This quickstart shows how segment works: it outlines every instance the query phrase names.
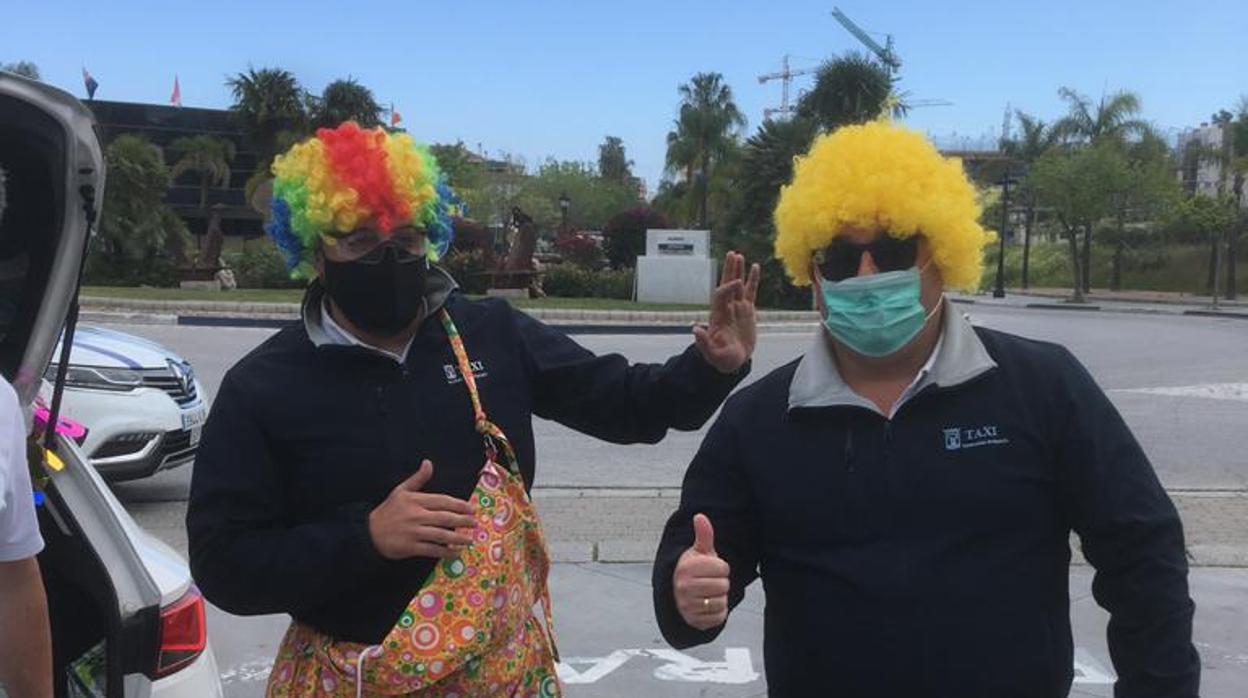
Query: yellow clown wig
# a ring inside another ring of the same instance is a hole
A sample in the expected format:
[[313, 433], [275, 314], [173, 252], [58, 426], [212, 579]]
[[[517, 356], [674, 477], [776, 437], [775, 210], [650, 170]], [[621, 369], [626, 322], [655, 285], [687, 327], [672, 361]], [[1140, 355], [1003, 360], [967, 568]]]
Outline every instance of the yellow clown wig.
[[847, 229], [881, 230], [901, 240], [919, 233], [928, 241], [933, 257], [947, 287], [970, 290], [978, 287], [983, 267], [982, 249], [996, 238], [978, 223], [981, 211], [974, 188], [965, 175], [959, 159], [943, 157], [923, 135], [890, 123], [873, 122], [844, 127], [817, 139], [807, 154], [797, 159], [792, 183], [782, 189], [774, 215], [776, 231], [775, 254], [796, 286], [809, 286], [811, 257]]
[[451, 215], [458, 215], [460, 206], [429, 150], [404, 133], [389, 134], [381, 128], [363, 129], [354, 122], [346, 122], [334, 129], [320, 128], [317, 133], [276, 158], [271, 168], [274, 176], [271, 218], [266, 229], [285, 255], [293, 277], [311, 278], [316, 242], [324, 236], [342, 235], [367, 226], [387, 236], [397, 228], [412, 225], [424, 231], [430, 243], [428, 255], [433, 262], [449, 247], [452, 235]]

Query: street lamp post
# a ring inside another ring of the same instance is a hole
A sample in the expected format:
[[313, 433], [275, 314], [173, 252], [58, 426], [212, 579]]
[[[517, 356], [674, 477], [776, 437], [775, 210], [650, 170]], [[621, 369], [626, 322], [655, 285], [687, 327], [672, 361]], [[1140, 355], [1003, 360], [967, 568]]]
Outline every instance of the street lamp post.
[[567, 224], [570, 205], [570, 199], [565, 191], [559, 197], [558, 201], [561, 212], [561, 233], [566, 233], [568, 229], [568, 225]]
[[1002, 222], [999, 234], [999, 251], [996, 277], [993, 294], [993, 298], [1004, 298], [1006, 294], [1004, 286], [1004, 271], [1005, 241], [1009, 219], [1009, 200], [1010, 186], [1012, 182], [1010, 169], [1008, 165], [1002, 179], [1003, 190], [1002, 199]]

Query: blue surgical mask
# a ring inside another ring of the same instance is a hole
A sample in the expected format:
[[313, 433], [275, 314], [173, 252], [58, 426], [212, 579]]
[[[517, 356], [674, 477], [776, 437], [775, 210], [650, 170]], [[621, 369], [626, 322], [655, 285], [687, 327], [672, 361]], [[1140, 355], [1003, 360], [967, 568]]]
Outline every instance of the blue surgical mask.
[[930, 316], [921, 303], [920, 271], [916, 268], [849, 278], [836, 283], [818, 278], [824, 304], [823, 323], [834, 338], [857, 353], [871, 357], [884, 357], [895, 353], [910, 343], [922, 330]]

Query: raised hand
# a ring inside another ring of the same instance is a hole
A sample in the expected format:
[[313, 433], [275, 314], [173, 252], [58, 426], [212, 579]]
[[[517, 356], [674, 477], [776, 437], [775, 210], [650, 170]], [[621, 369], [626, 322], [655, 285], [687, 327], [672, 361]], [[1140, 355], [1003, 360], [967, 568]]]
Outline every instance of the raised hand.
[[695, 343], [706, 361], [723, 373], [734, 373], [752, 356], [756, 342], [756, 322], [755, 305], [761, 272], [758, 264], [751, 265], [747, 278], [744, 255], [729, 251], [725, 257], [720, 284], [712, 293], [709, 323], [693, 327]]

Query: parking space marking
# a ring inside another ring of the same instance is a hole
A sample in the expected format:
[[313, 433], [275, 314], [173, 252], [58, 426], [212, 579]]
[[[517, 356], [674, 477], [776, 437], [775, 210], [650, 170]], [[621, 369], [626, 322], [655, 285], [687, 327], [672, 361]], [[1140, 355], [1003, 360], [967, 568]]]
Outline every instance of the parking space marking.
[[1221, 400], [1248, 402], [1248, 383], [1212, 383], [1182, 386], [1166, 387], [1113, 389], [1111, 393], [1127, 393], [1144, 394], [1174, 397], [1192, 397]]

